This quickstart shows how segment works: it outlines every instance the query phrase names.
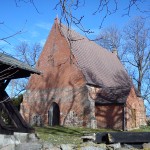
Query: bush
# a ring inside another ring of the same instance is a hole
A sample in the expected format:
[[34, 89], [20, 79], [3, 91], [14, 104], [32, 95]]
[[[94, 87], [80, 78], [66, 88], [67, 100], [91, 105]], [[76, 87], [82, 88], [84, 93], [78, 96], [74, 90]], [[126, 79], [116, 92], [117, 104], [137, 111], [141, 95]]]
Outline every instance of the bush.
[[17, 97], [12, 99], [12, 101], [13, 105], [17, 107], [18, 111], [20, 111], [20, 106], [23, 101], [23, 94], [21, 94]]
[[150, 119], [147, 119], [147, 126], [150, 126]]

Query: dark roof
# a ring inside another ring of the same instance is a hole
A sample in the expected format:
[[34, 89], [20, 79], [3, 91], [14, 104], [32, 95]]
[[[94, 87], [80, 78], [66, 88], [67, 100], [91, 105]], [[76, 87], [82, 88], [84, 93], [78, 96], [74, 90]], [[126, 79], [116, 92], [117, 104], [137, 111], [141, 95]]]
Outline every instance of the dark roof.
[[99, 85], [97, 86], [104, 87], [129, 87], [130, 89], [131, 82], [130, 78], [129, 78], [127, 73], [120, 61], [116, 55], [103, 48], [94, 42], [74, 31], [69, 29], [65, 26], [61, 24], [60, 25], [60, 30], [70, 45], [71, 49], [72, 52], [76, 59], [77, 63], [77, 64], [83, 73], [88, 84]]
[[[17, 69], [17, 74], [12, 76], [14, 77], [12, 78], [25, 77], [30, 76], [31, 73], [41, 74], [40, 73], [39, 71], [24, 63], [11, 56], [7, 54], [3, 53], [0, 52], [0, 66], [1, 64], [0, 72], [1, 72], [7, 69], [8, 72], [9, 70], [11, 74], [13, 71], [13, 70]], [[19, 73], [22, 73], [20, 76]], [[6, 68], [10, 67], [9, 68], [9, 69]]]
[[117, 103], [123, 104], [125, 103], [130, 92], [130, 88], [113, 88], [115, 89], [111, 88], [113, 89], [102, 89], [102, 91], [98, 94], [97, 95], [97, 99], [94, 101], [98, 104], [109, 104], [114, 103], [112, 104]]

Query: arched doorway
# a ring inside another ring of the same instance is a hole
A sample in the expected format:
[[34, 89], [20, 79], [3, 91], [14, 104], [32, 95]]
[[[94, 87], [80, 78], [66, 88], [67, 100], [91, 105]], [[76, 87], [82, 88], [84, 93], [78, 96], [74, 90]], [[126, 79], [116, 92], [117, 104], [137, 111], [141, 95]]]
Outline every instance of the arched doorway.
[[51, 106], [49, 111], [48, 112], [48, 122], [50, 126], [53, 126], [60, 125], [60, 112], [59, 105], [57, 103], [53, 102]]

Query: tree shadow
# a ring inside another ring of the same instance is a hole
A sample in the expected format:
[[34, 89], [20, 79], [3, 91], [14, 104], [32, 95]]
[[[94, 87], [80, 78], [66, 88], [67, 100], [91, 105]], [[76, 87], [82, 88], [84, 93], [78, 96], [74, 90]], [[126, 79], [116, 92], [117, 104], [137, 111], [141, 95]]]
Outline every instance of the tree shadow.
[[123, 125], [123, 119], [124, 121], [123, 114], [124, 108], [131, 90], [131, 88], [133, 85], [131, 81], [131, 80], [126, 73], [127, 72], [120, 71], [122, 72], [118, 72], [113, 78], [118, 85], [117, 87], [102, 87], [99, 93], [97, 93], [97, 98], [95, 99], [96, 109], [96, 117], [98, 120], [98, 126], [100, 127], [111, 128], [122, 129]]

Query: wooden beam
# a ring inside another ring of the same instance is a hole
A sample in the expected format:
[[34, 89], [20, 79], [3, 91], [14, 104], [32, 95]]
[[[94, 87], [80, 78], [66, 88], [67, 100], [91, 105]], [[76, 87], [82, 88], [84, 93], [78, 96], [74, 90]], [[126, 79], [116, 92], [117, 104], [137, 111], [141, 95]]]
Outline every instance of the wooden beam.
[[106, 143], [110, 144], [114, 143], [118, 143], [125, 144], [123, 143], [130, 144], [146, 143], [149, 143], [150, 141], [150, 133], [148, 132], [105, 132], [101, 133], [97, 133], [96, 135], [96, 139], [95, 142], [98, 143]]
[[4, 80], [0, 85], [0, 90], [3, 92], [6, 88], [10, 81], [10, 79], [5, 80], [7, 81]]
[[[2, 113], [2, 109], [8, 116], [8, 120], [9, 119], [11, 120], [11, 124], [10, 125], [5, 123], [2, 118], [2, 116], [0, 116], [0, 133], [4, 134], [6, 130], [7, 135], [8, 133], [17, 132], [22, 132], [29, 133], [34, 132], [34, 129], [28, 125], [22, 117], [21, 115], [15, 106], [14, 107], [9, 97], [5, 91], [0, 91], [2, 98], [0, 102], [1, 102], [0, 105], [0, 110]], [[8, 100], [4, 102], [3, 102], [5, 98], [6, 99]]]

